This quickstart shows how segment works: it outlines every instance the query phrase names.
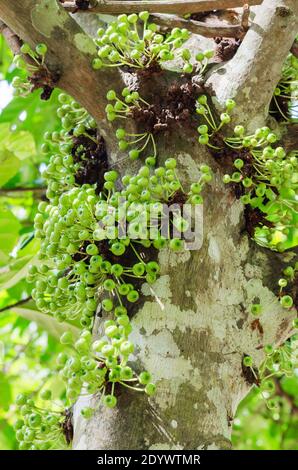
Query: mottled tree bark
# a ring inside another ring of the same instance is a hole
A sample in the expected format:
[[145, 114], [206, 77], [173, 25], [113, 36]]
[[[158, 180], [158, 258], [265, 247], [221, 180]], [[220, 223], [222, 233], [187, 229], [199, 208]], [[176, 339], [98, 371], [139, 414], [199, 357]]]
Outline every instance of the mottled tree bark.
[[[174, 254], [167, 251], [160, 254], [159, 259], [162, 268], [161, 277], [152, 288], [145, 284], [143, 288], [144, 303], [134, 315], [132, 323], [133, 329], [132, 338], [137, 346], [134, 366], [138, 369], [149, 369], [158, 385], [156, 396], [149, 399], [145, 396], [123, 390], [119, 398], [119, 406], [113, 410], [100, 408], [95, 417], [86, 422], [79, 414], [81, 407], [86, 405], [86, 399], [79, 401], [75, 408], [75, 449], [210, 449], [230, 447], [231, 423], [240, 400], [248, 393], [252, 385], [243, 377], [242, 366], [243, 354], [251, 355], [258, 366], [264, 358], [262, 346], [268, 344], [281, 344], [290, 334], [294, 314], [282, 309], [273, 290], [278, 279], [280, 266], [278, 256], [259, 248], [248, 236], [244, 228], [243, 206], [221, 182], [222, 170], [196, 142], [193, 134], [184, 132], [165, 143], [166, 155], [175, 156], [185, 172], [185, 179], [194, 180], [199, 175], [198, 166], [202, 163], [210, 163], [216, 175], [213, 184], [205, 192], [203, 226], [204, 234], [203, 245], [200, 250]], [[249, 309], [253, 302], [260, 302], [264, 310], [257, 329]], [[96, 403], [97, 398], [92, 397], [91, 402]]]
[[[157, 383], [157, 394], [152, 398], [123, 389], [120, 394], [117, 409], [100, 408], [92, 419], [86, 422], [80, 415], [80, 410], [88, 400], [96, 404], [98, 397], [80, 398], [74, 409], [74, 449], [201, 449], [230, 448], [231, 423], [239, 402], [248, 392], [252, 385], [242, 370], [243, 354], [251, 355], [258, 366], [264, 358], [263, 346], [269, 343], [279, 345], [290, 335], [294, 313], [282, 309], [274, 292], [280, 269], [280, 256], [259, 247], [250, 239], [246, 231], [243, 206], [229, 187], [222, 185], [222, 174], [226, 172], [220, 161], [196, 142], [195, 121], [158, 138], [159, 163], [169, 156], [177, 157], [186, 185], [198, 178], [200, 164], [207, 163], [213, 168], [215, 178], [205, 191], [203, 226], [204, 235], [201, 249], [175, 254], [166, 251], [160, 252], [161, 276], [153, 286], [143, 285], [142, 300], [133, 315], [131, 337], [137, 346], [134, 361], [135, 370], [148, 369]], [[46, 42], [50, 50], [49, 66], [61, 68], [60, 86], [75, 97], [97, 120], [108, 143], [109, 159], [123, 173], [132, 171], [132, 163], [128, 158], [118, 165], [117, 160], [124, 158], [117, 152], [111, 126], [104, 119], [105, 94], [110, 87], [120, 91], [122, 80], [138, 87], [138, 79], [134, 76], [122, 76], [115, 72], [94, 72], [90, 66], [93, 50], [88, 38], [75, 22], [51, 0], [0, 1], [0, 18], [22, 38], [32, 43]], [[293, 0], [266, 0], [254, 20], [253, 26], [235, 57], [224, 68], [226, 75], [221, 76], [211, 71], [209, 81], [215, 93], [215, 101], [220, 104], [224, 98], [236, 96], [239, 100], [238, 123], [244, 121], [251, 126], [265, 122], [270, 97], [279, 77], [283, 61], [292, 44], [297, 25], [292, 19], [298, 4]], [[166, 71], [163, 76], [146, 84], [140, 83], [143, 95], [159, 101], [174, 77]], [[249, 311], [250, 305], [256, 302], [262, 303], [263, 312], [257, 328]], [[272, 41], [271, 33], [281, 34], [271, 73], [271, 57], [267, 50]], [[286, 17], [272, 12], [271, 4], [288, 9]], [[78, 34], [85, 37], [86, 50], [75, 40]], [[36, 19], [50, 9], [50, 20], [41, 21]], [[100, 330], [103, 319], [97, 318], [94, 335]], [[258, 93], [244, 91], [256, 83]], [[261, 107], [259, 101], [264, 92], [265, 96]], [[284, 28], [288, 20], [291, 30]], [[240, 67], [243, 73], [237, 74]], [[195, 40], [192, 47], [197, 48]], [[231, 96], [231, 90], [237, 91]]]

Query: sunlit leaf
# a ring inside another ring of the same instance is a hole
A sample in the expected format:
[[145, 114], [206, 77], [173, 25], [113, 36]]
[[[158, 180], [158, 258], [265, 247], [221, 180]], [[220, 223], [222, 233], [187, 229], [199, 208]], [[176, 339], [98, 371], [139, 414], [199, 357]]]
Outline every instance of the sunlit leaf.
[[0, 116], [0, 123], [8, 123], [16, 127], [17, 130], [27, 130], [33, 135], [36, 145], [40, 146], [43, 141], [43, 136], [46, 131], [52, 132], [58, 129], [59, 123], [56, 114], [56, 110], [58, 106], [58, 102], [57, 98], [59, 91], [55, 89], [49, 101], [40, 101], [40, 92], [38, 90], [25, 98], [21, 97], [15, 97], [1, 113]]
[[28, 267], [32, 264], [36, 264], [37, 258], [32, 255], [28, 254], [18, 259], [18, 258], [13, 260], [6, 266], [0, 269], [0, 290], [4, 290], [8, 289], [17, 283], [26, 276], [28, 271]]
[[21, 164], [20, 161], [35, 155], [36, 151], [35, 142], [31, 134], [27, 131], [17, 131], [11, 132], [9, 123], [2, 123], [0, 126], [0, 162], [1, 166], [0, 181], [0, 186], [2, 186], [14, 176], [20, 168]]
[[21, 165], [19, 158], [18, 158], [11, 152], [6, 149], [2, 149], [4, 150], [0, 150], [0, 163], [1, 167], [0, 178], [0, 187], [4, 185], [6, 183], [16, 174], [19, 169]]
[[29, 131], [17, 130], [11, 131], [11, 127], [9, 123], [0, 123], [0, 151], [3, 149], [9, 150], [11, 152], [18, 158], [22, 160], [31, 156], [35, 155], [36, 151], [35, 143], [34, 139], [32, 135]]
[[4, 373], [0, 371], [0, 384], [1, 398], [0, 407], [6, 409], [8, 408], [12, 400], [11, 386], [10, 386]]
[[15, 432], [13, 428], [5, 419], [1, 419], [0, 422], [0, 449], [3, 450], [13, 450], [17, 448], [16, 443]]
[[0, 263], [2, 258], [1, 253], [7, 255], [10, 253], [18, 239], [19, 231], [21, 227], [19, 220], [14, 216], [12, 212], [4, 208], [0, 208], [0, 217], [1, 223], [0, 238]]
[[14, 153], [15, 156], [21, 160], [35, 155], [36, 151], [35, 142], [32, 134], [26, 131], [17, 131], [19, 132], [14, 132], [10, 134], [9, 140], [6, 144], [6, 146], [10, 151]]

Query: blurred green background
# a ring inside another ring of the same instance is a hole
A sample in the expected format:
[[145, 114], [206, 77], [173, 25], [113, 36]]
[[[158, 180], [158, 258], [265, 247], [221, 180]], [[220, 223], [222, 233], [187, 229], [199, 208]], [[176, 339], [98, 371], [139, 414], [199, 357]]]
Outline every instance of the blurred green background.
[[[44, 184], [40, 177], [40, 172], [46, 163], [46, 158], [41, 151], [43, 136], [45, 132], [59, 129], [59, 123], [56, 117], [57, 97], [56, 90], [49, 101], [40, 101], [38, 90], [25, 98], [13, 97], [11, 80], [21, 72], [11, 65], [12, 56], [0, 35], [0, 160], [1, 164], [0, 179], [0, 371], [0, 449], [17, 449], [17, 443], [12, 425], [16, 419], [15, 396], [21, 392], [34, 392], [49, 384], [57, 399], [63, 400], [65, 391], [59, 377], [52, 372], [56, 356], [60, 351], [59, 339], [61, 332], [61, 325], [36, 310], [30, 299], [30, 286], [25, 282], [26, 269], [38, 252], [38, 244], [33, 237], [33, 221], [38, 202], [45, 197]], [[253, 388], [240, 405], [233, 426], [233, 444], [235, 449], [298, 449], [298, 369], [296, 376], [276, 378], [276, 407], [270, 411], [258, 388]], [[12, 137], [10, 128], [16, 131]], [[5, 140], [5, 151], [3, 146]]]

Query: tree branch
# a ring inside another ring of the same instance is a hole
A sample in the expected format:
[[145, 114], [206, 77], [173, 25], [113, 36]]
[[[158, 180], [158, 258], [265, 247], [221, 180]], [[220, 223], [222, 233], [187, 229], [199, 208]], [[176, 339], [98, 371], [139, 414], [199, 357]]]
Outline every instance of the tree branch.
[[160, 25], [171, 28], [175, 27], [182, 28], [186, 28], [193, 33], [212, 38], [215, 37], [225, 37], [242, 38], [246, 34], [246, 30], [240, 25], [227, 25], [219, 26], [218, 24], [206, 23], [194, 20], [184, 19], [178, 16], [172, 15], [155, 14], [150, 17]]
[[220, 109], [227, 98], [233, 98], [237, 104], [234, 115], [238, 122], [247, 124], [252, 129], [263, 124], [268, 114], [269, 105], [275, 88], [280, 78], [282, 66], [295, 38], [298, 28], [298, 2], [294, 0], [264, 0], [263, 4], [258, 8], [256, 16], [240, 47], [232, 60], [212, 73], [207, 83], [214, 92], [217, 104]]
[[96, 48], [91, 38], [84, 32], [73, 18], [54, 0], [45, 0], [37, 2], [33, 0], [0, 0], [0, 17], [10, 30], [33, 47], [38, 43], [46, 43], [48, 50], [46, 57], [46, 65], [51, 73], [61, 75], [57, 85], [76, 99], [104, 127], [106, 126], [104, 107], [106, 100], [106, 92], [111, 86], [116, 88], [122, 86], [122, 82], [119, 71], [112, 70], [94, 71], [91, 64], [92, 58], [96, 56]]
[[15, 55], [19, 53], [22, 43], [20, 39], [4, 22], [0, 20], [0, 34], [2, 34], [11, 50]]
[[7, 306], [0, 309], [0, 313], [2, 313], [8, 310], [12, 309], [21, 305], [23, 305], [32, 299], [32, 297], [30, 296], [26, 298], [16, 302], [14, 304], [8, 305]]
[[162, 0], [125, 1], [109, 0], [99, 0], [96, 6], [90, 8], [85, 10], [79, 10], [74, 1], [69, 1], [63, 2], [63, 7], [70, 12], [74, 12], [78, 11], [90, 13], [107, 13], [111, 14], [128, 13], [137, 13], [145, 10], [151, 13], [172, 13], [184, 15], [185, 14], [203, 11], [210, 11], [220, 9], [242, 7], [244, 3], [251, 5], [260, 5], [262, 0], [189, 0], [174, 0], [170, 1]]
[[0, 191], [0, 198], [1, 196], [8, 197], [19, 197], [19, 195], [25, 192], [31, 192], [33, 193], [35, 197], [41, 198], [41, 197], [45, 196], [46, 192], [46, 188], [44, 187], [17, 187], [13, 188], [1, 188]]

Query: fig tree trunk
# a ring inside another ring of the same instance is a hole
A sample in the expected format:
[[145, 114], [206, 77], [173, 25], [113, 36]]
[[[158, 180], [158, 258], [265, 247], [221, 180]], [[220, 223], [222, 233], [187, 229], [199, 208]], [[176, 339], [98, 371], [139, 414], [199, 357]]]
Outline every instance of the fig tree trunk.
[[[98, 19], [92, 15], [87, 22], [85, 13], [70, 14], [53, 0], [0, 0], [0, 18], [17, 35], [31, 44], [42, 41], [48, 45], [48, 68], [59, 73], [57, 85], [78, 100], [97, 121], [107, 147], [109, 162], [122, 174], [133, 171], [131, 160], [119, 155], [112, 125], [105, 120], [106, 93], [111, 87], [119, 93], [126, 84], [137, 90], [152, 104], [170, 106], [167, 98], [170, 87], [187, 88], [188, 98], [185, 103], [189, 116], [157, 134], [159, 163], [171, 156], [177, 159], [186, 185], [197, 178], [201, 164], [208, 163], [216, 176], [204, 191], [204, 203], [201, 229], [203, 233], [202, 245], [199, 249], [176, 253], [161, 251], [158, 260], [161, 266], [161, 276], [153, 286], [143, 285], [141, 301], [134, 310], [131, 336], [136, 346], [134, 359], [136, 370], [150, 370], [157, 385], [157, 394], [151, 398], [126, 389], [119, 392], [117, 408], [111, 409], [100, 407], [89, 421], [80, 416], [80, 409], [88, 402], [96, 403], [98, 396], [79, 399], [74, 408], [74, 449], [227, 449], [231, 447], [231, 427], [238, 404], [254, 384], [255, 378], [243, 369], [243, 357], [250, 355], [258, 366], [264, 358], [263, 346], [267, 344], [280, 345], [291, 335], [294, 312], [290, 313], [281, 307], [275, 292], [281, 265], [281, 256], [257, 245], [248, 232], [244, 208], [233, 188], [222, 183], [222, 176], [231, 170], [221, 158], [197, 142], [194, 102], [197, 90], [204, 86], [219, 113], [226, 98], [233, 98], [237, 104], [233, 124], [245, 124], [251, 131], [266, 123], [270, 101], [280, 76], [283, 63], [294, 41], [297, 29], [298, 4], [296, 0], [266, 0], [252, 11], [251, 25], [234, 57], [227, 61], [212, 64], [205, 83], [168, 71], [145, 78], [132, 73], [115, 70], [93, 71], [91, 62], [95, 52], [93, 43], [86, 34]], [[195, 52], [207, 41], [214, 45], [213, 41], [194, 34], [188, 45]], [[262, 304], [262, 316], [257, 324], [250, 312], [250, 305], [257, 302]], [[95, 323], [94, 336], [100, 331], [104, 316], [99, 310]], [[278, 123], [271, 122], [278, 133]]]

